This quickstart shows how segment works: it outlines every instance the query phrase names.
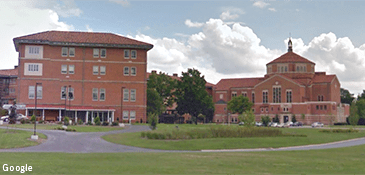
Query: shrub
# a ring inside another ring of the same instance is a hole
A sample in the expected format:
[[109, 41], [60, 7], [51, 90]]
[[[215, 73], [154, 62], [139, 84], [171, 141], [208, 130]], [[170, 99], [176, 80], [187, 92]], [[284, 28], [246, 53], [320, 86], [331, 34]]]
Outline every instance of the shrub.
[[59, 121], [61, 122], [56, 123], [59, 124], [63, 124], [63, 122]]
[[157, 126], [158, 120], [158, 115], [154, 113], [149, 113], [148, 118], [150, 125], [152, 130], [155, 130]]
[[20, 120], [21, 124], [29, 123], [31, 122], [27, 119], [22, 119]]
[[102, 123], [102, 126], [108, 126], [109, 124], [109, 122], [105, 121]]
[[274, 122], [278, 123], [279, 121], [279, 117], [277, 113], [274, 118], [273, 117], [272, 122]]
[[112, 126], [118, 126], [119, 124], [119, 122], [112, 122]]
[[346, 122], [337, 122], [339, 123], [334, 123], [334, 125], [348, 125], [348, 123]]
[[240, 115], [239, 118], [240, 121], [244, 122], [244, 126], [245, 126], [249, 127], [254, 125], [255, 123], [255, 116], [253, 112], [251, 111], [253, 110], [247, 110], [247, 111]]
[[31, 119], [31, 121], [33, 124], [36, 120], [36, 116], [34, 115], [32, 115], [30, 121]]
[[38, 123], [40, 124], [44, 123], [44, 120], [39, 120]]
[[292, 117], [292, 121], [293, 123], [297, 122], [296, 117], [294, 114]]
[[78, 122], [79, 125], [82, 125], [84, 123], [82, 119], [79, 119]]
[[76, 129], [73, 129], [69, 128], [67, 129], [66, 130], [66, 131], [71, 132], [76, 132]]
[[66, 115], [66, 117], [64, 117], [64, 125], [67, 126], [69, 125], [69, 119]]
[[100, 126], [101, 124], [100, 118], [98, 117], [97, 116], [94, 120], [95, 125], [96, 125]]
[[140, 123], [138, 122], [140, 121], [136, 121], [136, 124]]
[[88, 121], [87, 125], [93, 125], [91, 121]]
[[320, 132], [329, 133], [356, 133], [360, 131], [353, 129], [330, 129], [332, 130], [327, 129], [323, 129], [321, 130], [320, 131]]
[[270, 117], [268, 116], [262, 116], [261, 119], [262, 123], [264, 126], [268, 126], [268, 125], [270, 121]]

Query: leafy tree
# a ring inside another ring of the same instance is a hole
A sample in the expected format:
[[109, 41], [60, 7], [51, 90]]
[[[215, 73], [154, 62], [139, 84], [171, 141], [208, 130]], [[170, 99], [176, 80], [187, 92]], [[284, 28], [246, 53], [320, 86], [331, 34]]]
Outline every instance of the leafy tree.
[[357, 105], [355, 103], [352, 103], [351, 107], [350, 105], [350, 116], [348, 118], [350, 124], [354, 126], [358, 124], [359, 118]]
[[64, 125], [67, 126], [69, 125], [69, 117], [65, 116], [67, 117], [64, 117]]
[[353, 94], [352, 94], [346, 89], [342, 88], [340, 89], [341, 99], [341, 103], [351, 104], [352, 102], [355, 98], [354, 99]]
[[264, 126], [268, 126], [268, 125], [271, 120], [269, 116], [262, 116], [261, 119], [261, 121]]
[[359, 94], [357, 99], [359, 100], [364, 99], [365, 99], [365, 90], [362, 90], [364, 91], [360, 94]]
[[240, 121], [244, 122], [244, 126], [250, 127], [255, 125], [255, 115], [252, 110], [246, 110], [245, 112], [240, 115], [238, 116], [240, 117], [238, 117]]
[[296, 117], [294, 114], [292, 117], [292, 121], [293, 123], [297, 122]]
[[36, 116], [34, 115], [32, 115], [30, 120], [33, 124], [36, 120]]
[[96, 117], [94, 120], [95, 125], [101, 125], [101, 122], [99, 117]]
[[169, 76], [164, 73], [160, 72], [159, 74], [153, 73], [149, 76], [149, 79], [147, 83], [147, 88], [150, 88], [155, 90], [159, 95], [162, 99], [165, 106], [171, 106], [175, 101], [175, 99], [174, 94], [173, 94], [177, 84], [177, 81], [173, 79]]
[[229, 111], [233, 112], [231, 113], [235, 113], [242, 114], [244, 112], [248, 110], [251, 110], [251, 108], [253, 105], [253, 103], [249, 101], [249, 98], [241, 95], [234, 97], [228, 102], [227, 106]]
[[360, 118], [365, 118], [365, 99], [361, 99], [357, 100], [355, 104], [356, 104], [359, 117]]
[[158, 115], [162, 114], [163, 111], [165, 111], [166, 107], [163, 102], [163, 100], [162, 98], [155, 89], [151, 88], [147, 88], [147, 113], [154, 113]]
[[157, 128], [157, 124], [159, 119], [158, 120], [158, 115], [154, 113], [148, 113], [148, 122], [150, 125], [152, 130], [155, 130]]
[[274, 118], [273, 117], [272, 122], [280, 123], [278, 122], [280, 122], [278, 114], [276, 114]]
[[301, 114], [301, 117], [304, 124], [305, 122], [304, 121], [306, 117], [305, 114]]
[[214, 106], [212, 97], [208, 93], [205, 89], [206, 82], [204, 78], [198, 70], [194, 69], [188, 69], [188, 71], [182, 73], [181, 81], [178, 81], [178, 86], [176, 90], [177, 104], [177, 112], [181, 115], [188, 113], [192, 116], [192, 121], [195, 121], [195, 125], [197, 123], [196, 117], [200, 114], [207, 116], [214, 114]]

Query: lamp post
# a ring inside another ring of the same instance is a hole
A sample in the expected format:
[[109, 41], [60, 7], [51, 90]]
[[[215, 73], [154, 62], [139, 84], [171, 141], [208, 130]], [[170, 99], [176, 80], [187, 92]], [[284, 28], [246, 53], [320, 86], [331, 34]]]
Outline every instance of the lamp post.
[[67, 86], [64, 86], [65, 100], [65, 110], [64, 117], [68, 116], [67, 115], [66, 113], [67, 111], [67, 93], [68, 95], [67, 90]]
[[[42, 86], [42, 83], [36, 83], [35, 90], [35, 109], [33, 113], [34, 117], [35, 115], [35, 120], [37, 117], [37, 112], [36, 114], [37, 110], [37, 89], [38, 85], [41, 86]], [[38, 140], [38, 136], [36, 134], [36, 120], [34, 122], [34, 134], [35, 135], [31, 136], [31, 140], [32, 139]]]
[[[71, 112], [70, 105], [71, 107], [71, 97], [72, 97], [70, 93], [71, 93], [71, 85], [69, 85], [68, 93], [67, 96], [68, 94], [69, 104], [69, 112]], [[69, 117], [70, 117], [70, 116], [69, 115]]]
[[123, 106], [124, 96], [123, 98], [124, 94], [124, 91], [125, 87], [121, 87], [121, 120], [123, 124]]

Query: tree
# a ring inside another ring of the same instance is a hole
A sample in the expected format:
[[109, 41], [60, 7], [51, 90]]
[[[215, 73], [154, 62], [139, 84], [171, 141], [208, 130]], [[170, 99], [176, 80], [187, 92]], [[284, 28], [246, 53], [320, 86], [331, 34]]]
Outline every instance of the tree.
[[349, 123], [353, 126], [357, 125], [359, 120], [358, 109], [357, 110], [357, 105], [353, 102], [350, 107], [350, 116], [348, 117]]
[[228, 102], [227, 106], [228, 110], [232, 112], [232, 113], [236, 113], [241, 114], [246, 111], [249, 110], [251, 110], [251, 108], [253, 105], [253, 103], [249, 101], [249, 98], [241, 95], [234, 97]]
[[306, 118], [305, 114], [302, 113], [301, 116], [303, 123], [305, 123], [305, 118]]
[[204, 78], [198, 70], [194, 69], [188, 69], [188, 71], [182, 73], [181, 81], [178, 81], [178, 85], [175, 94], [176, 94], [177, 108], [178, 113], [181, 115], [188, 113], [192, 116], [192, 120], [197, 124], [196, 117], [200, 114], [207, 116], [214, 114], [214, 106], [212, 97], [208, 93], [205, 89], [206, 82]]
[[66, 117], [64, 117], [64, 125], [67, 126], [69, 125], [69, 119], [66, 115]]
[[252, 110], [246, 110], [245, 112], [240, 115], [239, 115], [238, 119], [239, 117], [240, 122], [244, 122], [244, 126], [250, 127], [255, 125], [255, 115]]
[[357, 100], [355, 104], [357, 107], [357, 111], [360, 119], [361, 118], [365, 118], [365, 99], [359, 99], [361, 100]]
[[293, 123], [297, 122], [295, 114], [292, 116], [292, 121]]
[[154, 113], [148, 113], [148, 123], [150, 124], [150, 128], [153, 130], [155, 130], [157, 128], [157, 124], [159, 119], [158, 120], [158, 115]]
[[147, 88], [150, 88], [155, 90], [159, 95], [162, 99], [165, 106], [170, 106], [175, 102], [175, 98], [173, 94], [177, 84], [176, 80], [173, 79], [169, 76], [164, 73], [160, 72], [159, 74], [153, 73], [150, 75], [147, 84]]
[[270, 117], [268, 116], [262, 116], [261, 119], [262, 123], [264, 126], [268, 126], [268, 125], [270, 121]]
[[365, 90], [362, 90], [364, 91], [360, 94], [358, 96], [357, 100], [365, 99]]
[[280, 121], [277, 113], [274, 118], [273, 117], [272, 122], [274, 122], [279, 123]]
[[155, 89], [151, 88], [147, 88], [147, 113], [154, 113], [158, 115], [162, 114], [163, 111], [165, 111], [166, 107], [164, 104], [162, 97], [161, 97]]
[[341, 103], [351, 104], [352, 102], [355, 98], [354, 99], [353, 94], [352, 94], [346, 89], [342, 88], [340, 89], [341, 99]]
[[203, 123], [204, 123], [206, 116], [202, 114], [199, 114], [198, 117], [199, 120], [203, 121]]

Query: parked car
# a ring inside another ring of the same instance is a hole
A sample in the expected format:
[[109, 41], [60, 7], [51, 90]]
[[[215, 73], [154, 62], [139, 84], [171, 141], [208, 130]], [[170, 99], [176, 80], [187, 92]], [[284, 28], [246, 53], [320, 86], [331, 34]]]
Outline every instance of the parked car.
[[262, 122], [255, 122], [255, 126], [259, 127], [263, 126]]
[[284, 127], [288, 127], [293, 126], [293, 122], [286, 122], [288, 123], [284, 123]]
[[318, 122], [314, 122], [311, 126], [314, 128], [315, 127], [323, 127], [324, 126], [323, 123]]
[[[27, 117], [22, 114], [17, 114], [16, 120], [19, 121], [23, 119], [29, 119]], [[9, 116], [4, 116], [0, 118], [2, 120], [5, 122], [8, 122], [9, 120]]]
[[244, 122], [239, 122], [240, 127], [242, 125], [244, 125]]
[[296, 122], [292, 125], [295, 126], [303, 126], [303, 123], [301, 122]]
[[270, 126], [273, 127], [277, 127], [278, 123], [273, 122], [273, 124], [272, 122]]

